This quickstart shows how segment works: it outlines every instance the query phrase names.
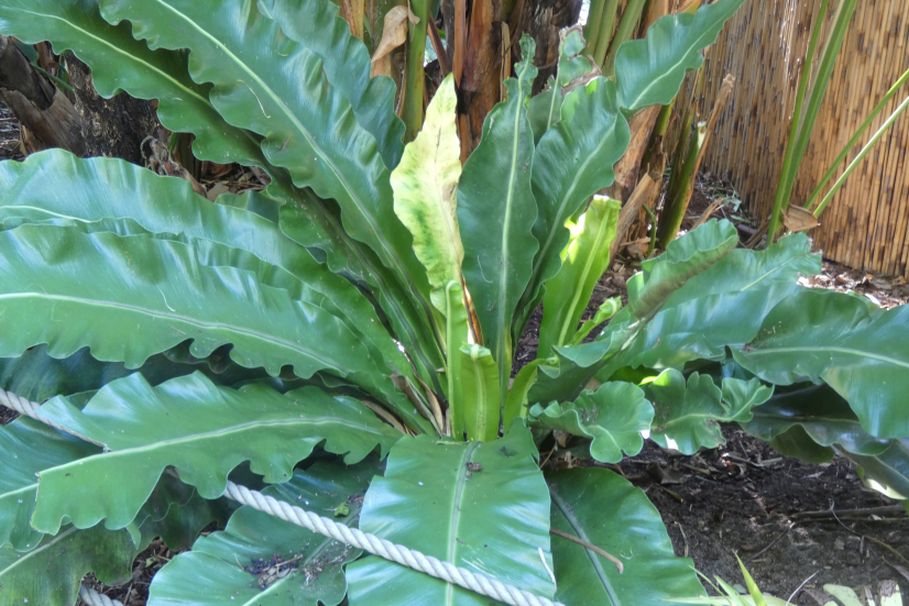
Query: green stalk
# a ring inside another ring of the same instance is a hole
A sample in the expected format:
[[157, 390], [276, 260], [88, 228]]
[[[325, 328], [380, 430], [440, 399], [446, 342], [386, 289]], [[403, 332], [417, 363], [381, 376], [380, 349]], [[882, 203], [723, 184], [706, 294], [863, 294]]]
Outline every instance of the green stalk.
[[587, 23], [585, 24], [583, 33], [586, 43], [585, 50], [585, 54], [592, 56], [594, 55], [599, 36], [601, 32], [601, 22], [603, 18], [606, 0], [591, 0]]
[[618, 10], [618, 0], [605, 0], [605, 5], [603, 11], [603, 15], [600, 22], [597, 37], [597, 44], [593, 56], [594, 61], [596, 65], [602, 66], [606, 56], [617, 18]]
[[857, 5], [857, 0], [842, 0], [835, 17], [832, 31], [824, 46], [816, 78], [812, 85], [807, 105], [802, 116], [801, 107], [808, 86], [807, 82], [814, 59], [819, 33], [826, 10], [827, 0], [823, 0], [820, 13], [809, 43], [809, 51], [806, 55], [806, 65], [799, 83], [797, 98], [782, 168], [768, 228], [768, 235], [771, 241], [775, 239], [780, 229], [782, 216], [786, 202], [790, 199], [795, 180], [806, 150], [821, 104], [829, 83], [835, 61], [842, 47], [846, 32]]
[[403, 85], [404, 89], [402, 115], [406, 130], [406, 141], [412, 140], [422, 127], [424, 116], [424, 102], [425, 86], [424, 57], [428, 23], [430, 18], [431, 0], [410, 0], [410, 9], [418, 19], [418, 23], [408, 22], [408, 36], [406, 64]]
[[821, 201], [813, 212], [813, 214], [816, 218], [820, 216], [833, 197], [842, 186], [850, 174], [867, 154], [871, 150], [899, 116], [909, 105], [909, 96], [907, 96], [874, 134], [846, 168]]
[[770, 217], [768, 231], [772, 239], [778, 230], [781, 221], [784, 203], [790, 194], [794, 177], [793, 172], [797, 172], [799, 166], [794, 163], [795, 141], [798, 135], [800, 128], [802, 108], [811, 76], [811, 72], [815, 61], [820, 34], [828, 7], [828, 0], [822, 0], [816, 20], [812, 29], [797, 89], [795, 104], [790, 121], [790, 127], [786, 142], [784, 156]]
[[611, 77], [614, 76], [614, 60], [619, 47], [633, 36], [639, 25], [646, 4], [646, 0], [628, 0], [615, 34], [609, 46], [609, 50], [601, 64], [604, 74]]
[[[896, 93], [909, 79], [909, 69], [907, 69], [896, 81], [866, 117], [832, 162], [803, 207], [810, 210], [828, 182], [832, 178], [841, 162], [874, 120], [881, 112], [885, 106]], [[894, 112], [900, 112], [899, 108]]]
[[677, 235], [688, 207], [699, 162], [700, 153], [705, 141], [707, 130], [706, 123], [701, 122], [690, 134], [684, 162], [677, 170], [674, 168], [671, 176], [667, 202], [663, 212], [660, 217], [657, 233], [657, 243], [660, 248], [664, 249]]

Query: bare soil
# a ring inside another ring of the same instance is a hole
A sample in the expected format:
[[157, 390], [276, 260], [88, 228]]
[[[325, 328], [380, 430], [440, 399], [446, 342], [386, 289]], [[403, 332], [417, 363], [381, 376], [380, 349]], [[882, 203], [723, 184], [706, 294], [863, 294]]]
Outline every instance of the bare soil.
[[[687, 457], [648, 444], [641, 454], [614, 467], [646, 492], [663, 516], [677, 553], [692, 557], [697, 568], [709, 578], [717, 576], [732, 582], [741, 582], [735, 553], [741, 558], [763, 590], [798, 604], [821, 604], [811, 593], [827, 582], [859, 587], [890, 579], [901, 584], [904, 595], [909, 593], [909, 518], [903, 508], [862, 486], [851, 463], [841, 459], [825, 465], [808, 464], [780, 456], [765, 444], [729, 426], [726, 446]], [[885, 307], [908, 302], [909, 289], [904, 281], [873, 275], [825, 262], [822, 273], [804, 280], [808, 286], [856, 291]], [[701, 179], [687, 219], [689, 226], [707, 213], [735, 220], [745, 238], [756, 230], [737, 205], [733, 190], [713, 180]], [[97, 587], [128, 606], [141, 606], [147, 600], [147, 588], [153, 574], [174, 555], [158, 541], [136, 559], [131, 581], [117, 588]], [[593, 302], [597, 304], [608, 296], [623, 296], [626, 279], [633, 273], [637, 259], [623, 256], [598, 285]], [[20, 158], [18, 123], [0, 103], [0, 159]], [[535, 319], [531, 319], [531, 328], [518, 346], [518, 365], [531, 357], [536, 346]], [[16, 416], [0, 408], [0, 424]]]

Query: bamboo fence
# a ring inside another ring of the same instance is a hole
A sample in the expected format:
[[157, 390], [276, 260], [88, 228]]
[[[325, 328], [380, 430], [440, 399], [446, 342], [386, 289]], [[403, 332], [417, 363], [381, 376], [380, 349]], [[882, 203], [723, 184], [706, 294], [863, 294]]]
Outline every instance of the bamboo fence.
[[[702, 116], [707, 114], [726, 73], [736, 76], [736, 88], [718, 125], [705, 159], [705, 167], [733, 184], [754, 216], [765, 220], [769, 215], [783, 155], [799, 74], [818, 0], [748, 0], [709, 51], [705, 68], [706, 86], [700, 103]], [[904, 114], [857, 168], [821, 217], [821, 226], [810, 233], [825, 257], [849, 266], [909, 278], [909, 115]], [[791, 200], [792, 204], [801, 206], [836, 155], [866, 115], [909, 64], [909, 0], [861, 0], [834, 70]], [[888, 105], [853, 151], [857, 151], [909, 91], [907, 85]]]

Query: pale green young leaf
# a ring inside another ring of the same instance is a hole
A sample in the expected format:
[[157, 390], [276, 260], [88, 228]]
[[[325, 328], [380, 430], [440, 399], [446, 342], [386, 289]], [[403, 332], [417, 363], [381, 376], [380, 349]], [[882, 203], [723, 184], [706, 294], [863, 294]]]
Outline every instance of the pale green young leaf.
[[573, 343], [578, 329], [578, 324], [598, 281], [610, 263], [610, 249], [614, 240], [621, 202], [607, 198], [594, 198], [586, 212], [574, 222], [568, 222], [568, 228], [571, 234], [569, 242], [561, 254], [561, 266], [556, 274], [544, 287], [543, 303], [544, 311], [540, 329], [538, 356], [550, 355], [552, 348]]
[[[536, 461], [537, 452], [530, 433], [525, 428], [516, 426], [506, 437], [492, 442], [457, 443], [440, 441], [427, 436], [404, 438], [392, 448], [384, 476], [373, 480], [365, 496], [359, 528], [451, 563], [500, 580], [545, 597], [552, 597], [556, 587], [547, 570], [551, 570], [549, 526], [550, 502], [544, 479]], [[349, 597], [351, 605], [412, 604], [488, 605], [489, 599], [402, 566], [371, 556], [348, 566]]]
[[456, 188], [461, 174], [460, 151], [456, 120], [457, 97], [453, 78], [450, 74], [440, 85], [427, 109], [423, 128], [414, 140], [406, 146], [400, 163], [391, 174], [391, 185], [394, 192], [394, 211], [413, 237], [413, 249], [418, 259], [425, 267], [431, 290], [430, 295], [433, 305], [444, 314], [447, 307], [446, 287], [450, 283], [461, 284], [461, 266], [464, 256], [456, 210]]
[[458, 379], [458, 398], [456, 408], [460, 410], [461, 421], [469, 439], [476, 440], [493, 440], [498, 434], [500, 415], [500, 404], [503, 394], [499, 393], [501, 383], [497, 365], [489, 349], [475, 344], [466, 344], [450, 355], [457, 359], [456, 366], [460, 371]]

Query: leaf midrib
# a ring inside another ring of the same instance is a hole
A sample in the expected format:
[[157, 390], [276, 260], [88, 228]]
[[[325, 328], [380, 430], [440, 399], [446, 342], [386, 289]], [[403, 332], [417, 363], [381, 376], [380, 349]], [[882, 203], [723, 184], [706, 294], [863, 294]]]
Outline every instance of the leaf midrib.
[[5, 568], [0, 570], [0, 579], [15, 568], [52, 547], [57, 543], [69, 537], [77, 531], [73, 526], [56, 535], [47, 542], [24, 554]]
[[344, 374], [344, 366], [319, 355], [312, 350], [301, 348], [299, 343], [286, 340], [254, 330], [220, 322], [210, 322], [174, 313], [169, 313], [119, 302], [56, 294], [29, 291], [17, 293], [0, 293], [0, 300], [39, 299], [87, 306], [93, 308], [107, 308], [119, 311], [141, 315], [157, 320], [167, 320], [192, 326], [203, 331], [224, 331], [250, 338], [270, 346], [276, 346], [299, 354], [323, 365], [323, 368]]
[[[409, 274], [401, 266], [397, 255], [389, 248], [388, 239], [383, 237], [371, 213], [363, 211], [366, 207], [352, 189], [335, 164], [315, 142], [310, 133], [278, 94], [270, 87], [252, 70], [225, 44], [221, 42], [188, 16], [162, 0], [153, 0], [158, 4], [182, 20], [221, 51], [267, 95], [309, 145], [324, 165], [329, 169], [352, 203], [358, 207], [360, 215], [365, 221], [371, 231], [376, 244], [381, 248], [389, 263], [395, 264], [404, 277]], [[299, 48], [300, 53], [309, 54], [318, 60], [318, 56], [311, 53], [304, 48]]]
[[787, 347], [762, 347], [743, 352], [749, 357], [772, 356], [779, 354], [800, 353], [818, 353], [822, 354], [835, 353], [842, 354], [847, 356], [865, 359], [872, 359], [884, 363], [904, 368], [909, 370], [909, 361], [905, 361], [870, 351], [852, 348], [835, 346], [791, 346]]
[[[256, 420], [207, 431], [194, 433], [172, 438], [157, 440], [149, 444], [110, 450], [50, 468], [55, 471], [80, 466], [92, 460], [107, 460], [151, 453], [163, 449], [169, 451], [177, 447], [195, 443], [221, 439], [251, 431], [298, 426], [307, 427], [325, 427], [335, 426], [353, 429], [382, 437], [381, 432], [367, 426], [339, 419], [333, 416], [315, 417], [287, 419]], [[300, 437], [306, 439], [325, 440], [327, 436], [312, 435]], [[85, 437], [93, 443], [99, 443], [97, 439]]]
[[[463, 451], [459, 463], [455, 468], [456, 478], [451, 506], [449, 513], [448, 526], [446, 535], [447, 541], [446, 561], [457, 566], [458, 531], [463, 511], [463, 503], [466, 492], [467, 472], [466, 474], [467, 464], [472, 461], [473, 455], [482, 442], [471, 442]], [[454, 606], [454, 585], [446, 582], [445, 606]]]

